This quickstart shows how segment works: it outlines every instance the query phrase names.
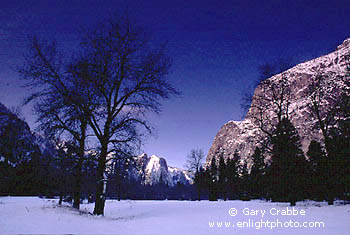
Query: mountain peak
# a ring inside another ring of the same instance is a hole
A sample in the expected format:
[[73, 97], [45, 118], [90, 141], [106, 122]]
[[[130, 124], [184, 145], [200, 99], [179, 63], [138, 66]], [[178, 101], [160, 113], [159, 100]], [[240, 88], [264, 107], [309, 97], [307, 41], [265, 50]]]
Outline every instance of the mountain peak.
[[344, 40], [342, 44], [337, 47], [338, 50], [341, 49], [348, 47], [350, 47], [350, 38], [348, 38]]
[[143, 175], [144, 183], [150, 185], [154, 185], [160, 183], [166, 184], [170, 186], [174, 186], [178, 183], [187, 184], [192, 183], [192, 182], [187, 172], [178, 168], [174, 167], [168, 166], [165, 158], [155, 155], [151, 155], [149, 158], [146, 152], [137, 157], [137, 161], [142, 171], [138, 173]]

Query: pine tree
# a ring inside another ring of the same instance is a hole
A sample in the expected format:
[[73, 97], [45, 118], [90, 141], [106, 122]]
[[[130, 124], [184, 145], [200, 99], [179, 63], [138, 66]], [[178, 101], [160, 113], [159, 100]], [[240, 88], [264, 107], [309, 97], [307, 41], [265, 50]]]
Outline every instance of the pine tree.
[[298, 199], [302, 199], [305, 183], [305, 171], [306, 161], [301, 148], [300, 138], [294, 126], [287, 118], [283, 118], [279, 124], [277, 125], [272, 138], [272, 149], [271, 164], [269, 168], [269, 186], [271, 197], [274, 201], [289, 201], [293, 207]]
[[218, 185], [219, 191], [221, 195], [221, 196], [226, 202], [227, 198], [227, 173], [225, 159], [224, 161], [223, 155], [220, 155], [219, 161], [218, 176]]
[[349, 198], [350, 188], [349, 184], [350, 182], [350, 124], [350, 120], [340, 120], [337, 128], [332, 128], [330, 131], [330, 145], [332, 150], [332, 154], [327, 159], [328, 183], [328, 187], [332, 189], [332, 196], [328, 198], [336, 197], [343, 198]]
[[203, 191], [205, 191], [205, 192], [209, 199], [210, 199], [211, 192], [212, 180], [211, 174], [210, 171], [210, 165], [206, 166], [208, 167], [202, 169], [201, 180], [200, 180], [202, 187]]
[[216, 160], [214, 156], [211, 161], [210, 167], [209, 170], [210, 179], [209, 186], [209, 200], [212, 201], [216, 201], [217, 199], [218, 178], [218, 169], [216, 164]]
[[326, 183], [327, 179], [327, 161], [325, 152], [322, 146], [318, 141], [312, 140], [309, 145], [309, 147], [307, 153], [310, 171], [311, 181], [311, 185], [309, 185], [309, 190], [312, 198], [316, 200], [321, 200], [326, 199], [325, 191], [326, 192], [327, 191], [327, 187]]
[[[344, 92], [341, 97], [339, 106], [338, 111], [340, 117], [338, 123], [338, 136], [336, 145], [337, 153], [336, 159], [339, 167], [337, 172], [336, 176], [338, 176], [337, 182], [339, 182], [339, 197], [350, 201], [350, 96], [348, 93]], [[348, 55], [347, 60], [347, 70], [348, 74], [345, 80], [347, 85], [348, 91], [350, 91], [350, 55]]]
[[240, 157], [237, 150], [235, 150], [235, 151], [232, 158], [227, 159], [226, 169], [227, 169], [228, 189], [231, 195], [230, 197], [231, 199], [236, 198], [238, 198], [239, 192], [240, 194], [239, 179], [239, 173]]
[[[343, 121], [349, 120], [350, 106], [350, 78], [350, 56], [348, 55], [344, 57], [346, 66], [346, 73], [343, 75], [335, 75], [337, 76], [341, 76], [342, 83], [337, 83], [335, 79], [332, 79], [332, 74], [318, 74], [308, 88], [308, 95], [311, 102], [309, 106], [310, 112], [316, 119], [316, 125], [314, 127], [316, 131], [321, 131], [323, 138], [323, 143], [326, 155], [327, 163], [326, 175], [327, 191], [327, 200], [329, 205], [334, 205], [334, 198], [340, 195], [347, 185], [343, 185], [342, 180], [339, 178], [345, 179], [349, 172], [349, 166], [345, 159], [349, 159], [340, 157], [343, 154], [338, 154], [347, 148], [340, 143], [342, 138], [339, 134], [341, 127]], [[346, 177], [339, 177], [343, 175]]]
[[249, 187], [250, 178], [247, 161], [245, 160], [244, 159], [243, 164], [241, 164], [239, 169], [240, 171], [240, 181], [239, 179], [240, 185], [240, 196], [241, 200], [249, 200], [249, 194], [250, 196]]
[[265, 165], [263, 153], [259, 147], [256, 147], [256, 148], [251, 158], [253, 162], [251, 168], [250, 176], [251, 184], [250, 191], [254, 199], [255, 198], [259, 198], [263, 197], [264, 191], [264, 181], [263, 179], [265, 172], [266, 165]]
[[194, 178], [194, 183], [196, 187], [197, 191], [198, 199], [200, 202], [201, 198], [201, 194], [202, 190], [206, 188], [206, 173], [202, 166], [200, 166], [199, 171], [195, 173]]

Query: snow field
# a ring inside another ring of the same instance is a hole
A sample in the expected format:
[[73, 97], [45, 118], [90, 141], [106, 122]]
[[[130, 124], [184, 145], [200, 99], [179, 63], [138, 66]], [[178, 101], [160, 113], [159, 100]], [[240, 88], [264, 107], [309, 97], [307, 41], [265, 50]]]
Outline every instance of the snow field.
[[[261, 201], [220, 201], [216, 202], [202, 201], [135, 201], [125, 200], [120, 202], [111, 200], [106, 200], [105, 216], [94, 216], [90, 214], [93, 210], [94, 204], [82, 204], [80, 212], [66, 205], [57, 207], [57, 200], [43, 199], [32, 197], [0, 197], [0, 234], [94, 234], [151, 235], [178, 234], [182, 235], [199, 234], [242, 234], [246, 235], [257, 234], [280, 234], [287, 235], [291, 234], [346, 235], [350, 235], [350, 205], [342, 205], [338, 202], [333, 206], [329, 206], [325, 203], [313, 202], [299, 202], [295, 208], [299, 212], [304, 211], [306, 215], [275, 215], [277, 211], [287, 210], [289, 203], [273, 203]], [[249, 221], [251, 225], [267, 220], [271, 222], [277, 220], [282, 223], [290, 221], [305, 222], [323, 222], [325, 226], [320, 228], [301, 228], [281, 227], [272, 229], [268, 227], [257, 228], [253, 226], [248, 227]], [[237, 216], [230, 216], [228, 211], [232, 208], [236, 210]], [[238, 223], [242, 223], [246, 222], [246, 227], [238, 227]], [[225, 223], [230, 223], [231, 227], [225, 227]], [[210, 222], [214, 223], [213, 227], [209, 226]], [[222, 227], [216, 225], [221, 222]]]

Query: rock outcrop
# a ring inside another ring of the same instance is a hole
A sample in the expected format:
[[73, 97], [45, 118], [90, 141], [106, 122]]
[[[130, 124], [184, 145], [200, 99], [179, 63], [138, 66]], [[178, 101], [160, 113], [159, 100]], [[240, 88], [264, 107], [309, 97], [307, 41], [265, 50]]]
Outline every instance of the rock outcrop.
[[[337, 84], [333, 87], [329, 88], [336, 92], [337, 86], [343, 86], [342, 75], [344, 75], [346, 70], [346, 56], [350, 54], [350, 39], [346, 39], [335, 51], [327, 55], [299, 64], [280, 74], [278, 74], [268, 79], [270, 83], [277, 84], [281, 79], [286, 78], [290, 94], [289, 117], [296, 128], [301, 138], [303, 151], [306, 152], [309, 144], [312, 139], [320, 140], [322, 137], [321, 133], [311, 128], [315, 123], [315, 118], [312, 117], [308, 108], [308, 104], [310, 104], [310, 100], [307, 94], [308, 87], [312, 82], [316, 75], [323, 74], [328, 74], [327, 79], [332, 80], [333, 84]], [[259, 114], [257, 107], [261, 103], [257, 104], [260, 96], [270, 92], [263, 89], [262, 84], [259, 84], [255, 90], [251, 106], [243, 121], [230, 121], [223, 125], [217, 134], [208, 153], [206, 161], [208, 165], [212, 158], [217, 156], [222, 153], [225, 158], [231, 158], [236, 149], [240, 154], [240, 156], [248, 158], [252, 155], [257, 145], [259, 145], [259, 140], [258, 136], [264, 136], [258, 125], [256, 118]], [[272, 107], [272, 103], [267, 102], [263, 104], [266, 108], [266, 112], [269, 113], [269, 107]]]
[[136, 162], [137, 162], [139, 171], [133, 173], [133, 177], [142, 181], [146, 185], [155, 185], [161, 183], [165, 184], [171, 187], [176, 185], [178, 183], [185, 184], [191, 184], [192, 180], [189, 175], [187, 171], [174, 167], [168, 166], [166, 161], [163, 157], [159, 157], [155, 155], [149, 157], [145, 153], [137, 157]]

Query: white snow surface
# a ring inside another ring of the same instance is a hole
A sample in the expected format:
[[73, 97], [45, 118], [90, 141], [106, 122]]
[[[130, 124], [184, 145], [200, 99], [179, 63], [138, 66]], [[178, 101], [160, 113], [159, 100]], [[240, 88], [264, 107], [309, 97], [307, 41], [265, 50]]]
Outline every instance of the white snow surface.
[[[306, 215], [275, 216], [271, 214], [269, 210], [286, 210], [289, 203], [273, 203], [261, 201], [219, 201], [215, 202], [203, 201], [119, 201], [106, 200], [105, 216], [94, 216], [90, 214], [93, 210], [94, 204], [82, 204], [80, 212], [67, 206], [57, 206], [57, 199], [42, 199], [34, 197], [0, 197], [0, 234], [99, 234], [146, 235], [199, 234], [243, 234], [247, 235], [256, 234], [266, 234], [301, 235], [306, 234], [311, 235], [315, 234], [320, 235], [350, 235], [350, 205], [342, 205], [338, 202], [333, 206], [329, 206], [325, 203], [313, 202], [298, 202], [295, 209], [299, 211], [304, 210]], [[324, 222], [324, 228], [261, 228], [251, 227], [239, 228], [238, 226], [226, 228], [224, 223], [221, 228], [209, 226], [209, 222], [230, 222], [237, 225], [238, 222], [250, 221], [255, 221], [274, 221], [278, 220], [284, 222], [288, 221], [309, 222]], [[251, 210], [265, 210], [264, 216], [258, 215], [243, 215], [244, 208]], [[235, 208], [238, 212], [237, 216], [230, 216], [228, 212], [230, 208]]]

